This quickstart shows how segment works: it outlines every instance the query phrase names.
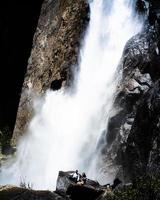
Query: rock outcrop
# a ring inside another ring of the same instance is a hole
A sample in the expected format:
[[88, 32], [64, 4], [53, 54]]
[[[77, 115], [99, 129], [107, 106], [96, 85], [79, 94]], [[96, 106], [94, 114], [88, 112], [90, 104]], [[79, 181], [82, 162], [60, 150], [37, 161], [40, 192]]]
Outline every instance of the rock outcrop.
[[124, 50], [122, 64], [122, 77], [117, 89], [117, 95], [114, 103], [114, 107], [117, 112], [115, 112], [116, 114], [109, 119], [107, 141], [109, 146], [107, 153], [108, 156], [115, 155], [110, 159], [114, 159], [114, 164], [118, 166], [122, 166], [117, 174], [125, 180], [129, 180], [135, 177], [149, 172], [154, 173], [159, 171], [159, 164], [160, 160], [159, 153], [160, 146], [159, 123], [159, 110], [160, 104], [159, 100], [160, 80], [160, 22], [159, 18], [160, 14], [160, 2], [156, 1], [149, 1], [149, 7], [144, 9], [146, 21], [145, 26], [141, 33], [140, 33], [129, 40]]
[[68, 86], [72, 82], [73, 78], [72, 70], [76, 70], [76, 66], [78, 62], [78, 57], [80, 42], [83, 37], [85, 30], [89, 20], [89, 6], [86, 0], [45, 0], [42, 7], [38, 25], [33, 41], [33, 47], [30, 58], [28, 62], [28, 66], [27, 71], [24, 82], [18, 111], [16, 123], [13, 136], [13, 144], [15, 144], [18, 138], [24, 133], [29, 122], [33, 115], [32, 99], [36, 96], [42, 94], [48, 89], [51, 88], [55, 90], [60, 88], [62, 84]]

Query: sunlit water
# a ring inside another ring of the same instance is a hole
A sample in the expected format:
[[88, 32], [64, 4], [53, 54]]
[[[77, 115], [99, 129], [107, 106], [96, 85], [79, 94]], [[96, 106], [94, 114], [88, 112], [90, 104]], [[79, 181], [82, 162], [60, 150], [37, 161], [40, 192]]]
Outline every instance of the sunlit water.
[[[137, 17], [133, 14], [134, 1], [128, 0], [95, 0], [90, 2], [91, 14], [90, 23], [86, 35], [83, 47], [80, 52], [80, 67], [75, 84], [76, 92], [73, 94], [69, 93], [63, 89], [57, 92], [47, 91], [45, 99], [35, 104], [37, 113], [31, 122], [28, 131], [19, 144], [16, 158], [14, 158], [2, 167], [0, 175], [0, 184], [14, 184], [19, 185], [21, 180], [31, 184], [36, 189], [55, 189], [56, 182], [58, 171], [62, 171], [79, 169], [81, 172], [85, 171], [89, 178], [97, 179], [99, 176], [99, 181], [103, 182], [102, 178], [99, 173], [99, 157], [97, 147], [102, 134], [106, 128], [109, 112], [112, 106], [114, 92], [116, 84], [115, 73], [121, 58], [124, 46], [129, 38], [136, 34], [140, 30], [142, 26]], [[111, 180], [112, 176], [107, 175], [106, 179]]]

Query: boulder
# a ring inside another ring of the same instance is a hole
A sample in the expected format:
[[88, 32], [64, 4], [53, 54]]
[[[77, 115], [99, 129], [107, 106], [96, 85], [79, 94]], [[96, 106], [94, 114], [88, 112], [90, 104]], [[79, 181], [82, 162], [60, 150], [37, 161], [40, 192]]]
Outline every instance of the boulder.
[[98, 182], [88, 179], [84, 185], [80, 185], [77, 183], [73, 182], [70, 178], [70, 174], [74, 172], [73, 171], [65, 172], [60, 171], [58, 177], [57, 181], [56, 192], [60, 194], [64, 193], [64, 194], [66, 193], [71, 199], [76, 200], [80, 199], [87, 200], [93, 200], [98, 198], [104, 191], [104, 187], [101, 186]]
[[69, 178], [71, 173], [73, 173], [73, 171], [70, 171], [66, 172], [60, 171], [57, 179], [56, 187], [56, 191], [66, 193], [66, 192], [68, 188], [71, 184], [76, 184]]

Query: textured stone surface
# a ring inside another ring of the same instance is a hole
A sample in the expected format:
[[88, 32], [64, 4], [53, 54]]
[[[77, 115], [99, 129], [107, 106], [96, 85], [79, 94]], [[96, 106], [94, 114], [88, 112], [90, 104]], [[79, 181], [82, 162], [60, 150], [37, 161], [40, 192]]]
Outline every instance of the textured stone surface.
[[159, 123], [160, 117], [160, 81], [157, 81], [149, 91], [145, 93], [138, 106], [134, 122], [128, 138], [127, 140], [126, 149], [124, 152], [124, 158], [123, 156], [124, 162], [128, 164], [127, 165], [126, 169], [130, 172], [133, 177], [138, 174], [139, 175], [143, 175], [144, 172], [158, 173], [160, 169], [160, 121]]
[[160, 2], [156, 1], [152, 2], [150, 0], [150, 7], [144, 11], [146, 14], [146, 23], [144, 28], [141, 33], [138, 34], [129, 40], [126, 45], [123, 53], [122, 66], [122, 77], [117, 89], [117, 93], [114, 104], [114, 108], [116, 111], [114, 116], [110, 117], [108, 126], [107, 143], [109, 148], [105, 151], [108, 158], [113, 160], [113, 164], [120, 167], [117, 176], [118, 176], [127, 181], [136, 176], [142, 175], [149, 172], [154, 173], [159, 170], [159, 164], [160, 160], [159, 156], [160, 146], [159, 142], [160, 138], [159, 131], [159, 108], [160, 104], [159, 99], [159, 91], [160, 87], [159, 83], [160, 79], [160, 57], [159, 53], [160, 47], [160, 24], [158, 20], [159, 9], [160, 7]]
[[73, 173], [73, 171], [68, 172], [64, 172], [60, 171], [58, 177], [57, 182], [56, 191], [62, 193], [69, 195], [72, 200], [94, 200], [98, 198], [104, 191], [104, 188], [106, 187], [101, 186], [98, 182], [91, 180], [87, 178], [86, 183], [83, 185], [77, 184], [74, 182], [69, 178], [71, 173]]
[[28, 63], [28, 67], [24, 82], [17, 116], [16, 125], [14, 130], [13, 139], [13, 143], [16, 143], [17, 138], [24, 133], [31, 118], [33, 114], [32, 101], [34, 97], [45, 92], [51, 85], [55, 80], [60, 80], [63, 84], [68, 86], [73, 79], [72, 71], [75, 70], [78, 60], [78, 54], [81, 40], [84, 34], [87, 25], [89, 20], [89, 8], [88, 4], [86, 0], [45, 0], [42, 7], [39, 21], [37, 29], [34, 38], [33, 43], [33, 47], [30, 58]]
[[[72, 186], [78, 185], [75, 182], [70, 179], [70, 174], [74, 173], [76, 171], [68, 171], [66, 172], [60, 171], [57, 179], [56, 190], [56, 191], [67, 192], [67, 191], [69, 187], [69, 186], [73, 185]], [[82, 186], [85, 187], [92, 187], [93, 190], [97, 190], [97, 191], [101, 189], [103, 187], [96, 181], [94, 181], [87, 178], [86, 183]]]

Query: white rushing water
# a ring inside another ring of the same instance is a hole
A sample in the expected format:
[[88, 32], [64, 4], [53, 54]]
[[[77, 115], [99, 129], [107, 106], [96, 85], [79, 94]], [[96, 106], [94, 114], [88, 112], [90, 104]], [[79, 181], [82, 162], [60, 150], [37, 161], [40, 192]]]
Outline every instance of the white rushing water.
[[78, 169], [85, 172], [91, 178], [96, 179], [99, 175], [98, 162], [98, 156], [96, 156], [96, 148], [99, 140], [103, 132], [106, 128], [110, 109], [111, 109], [116, 83], [114, 76], [122, 55], [123, 49], [128, 39], [137, 33], [141, 28], [141, 24], [133, 12], [134, 1], [128, 0], [95, 0], [90, 2], [91, 14], [90, 22], [83, 46], [80, 53], [80, 69], [76, 82], [76, 92], [73, 94], [67, 93], [64, 88], [57, 92], [47, 91], [45, 98], [41, 103], [35, 104], [37, 113], [31, 122], [27, 133], [20, 142], [17, 154], [15, 158], [2, 167], [0, 175], [0, 184], [19, 184], [21, 180], [32, 184], [34, 189], [55, 189], [56, 180], [59, 171], [73, 170]]

